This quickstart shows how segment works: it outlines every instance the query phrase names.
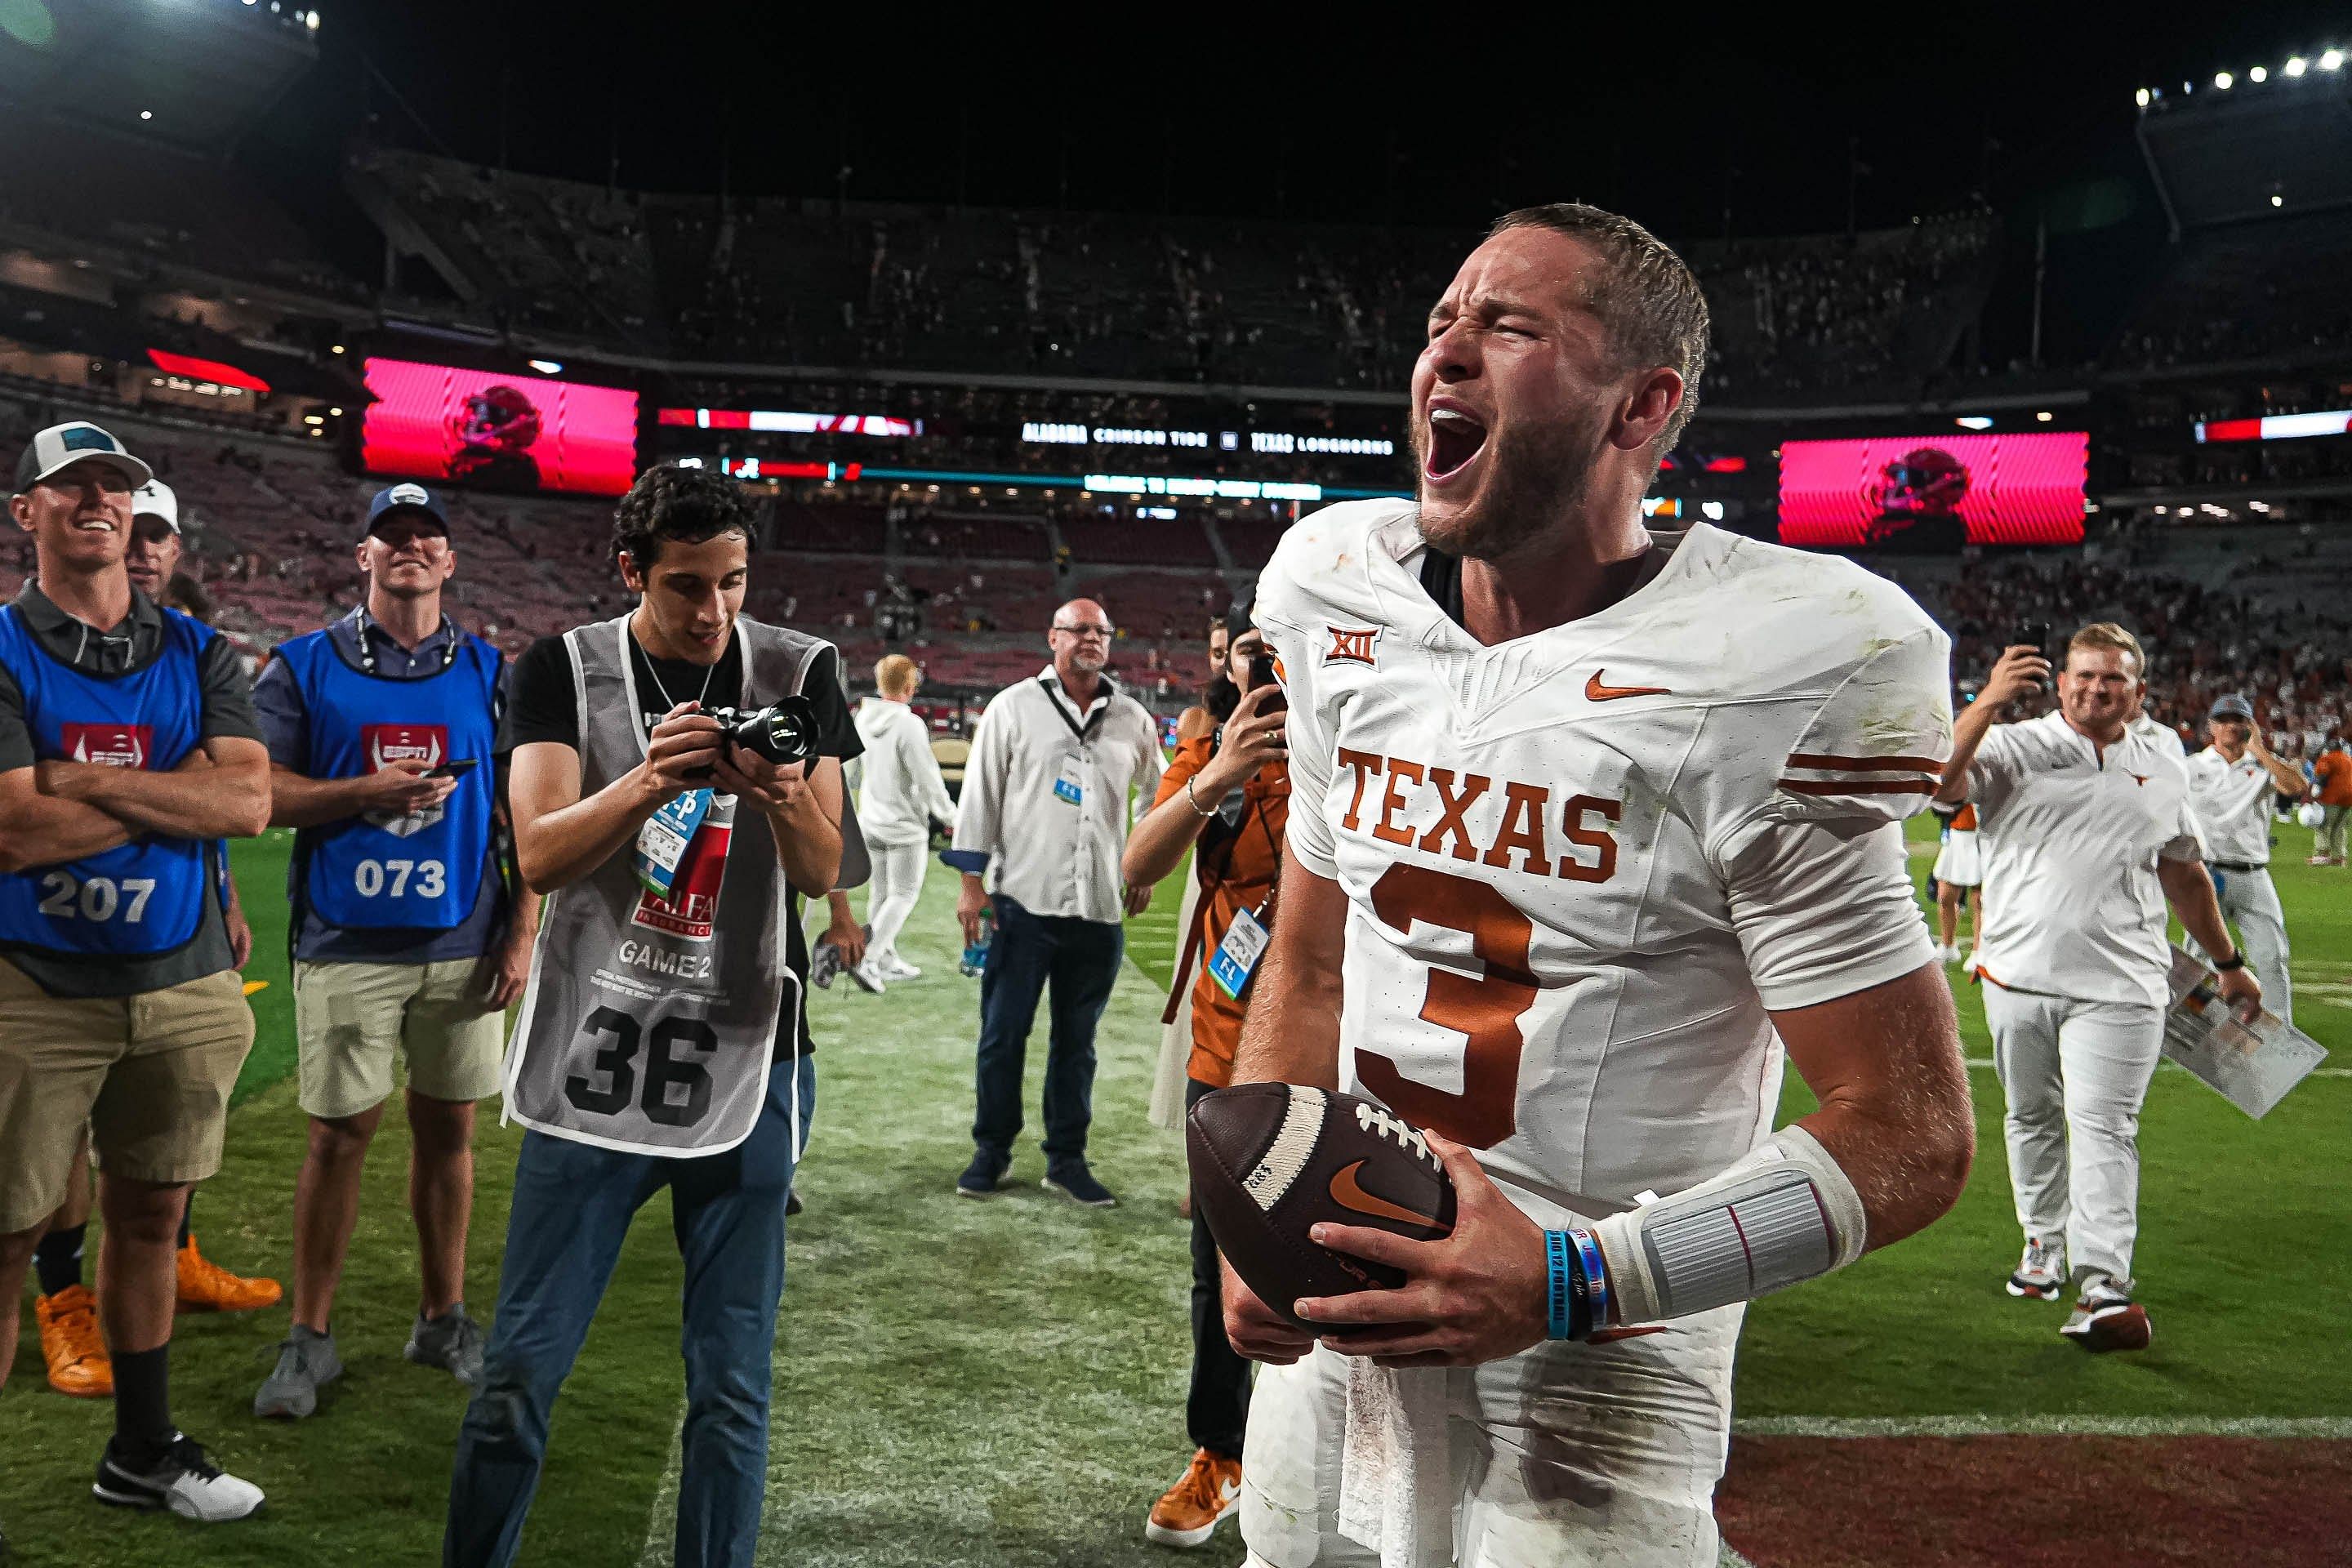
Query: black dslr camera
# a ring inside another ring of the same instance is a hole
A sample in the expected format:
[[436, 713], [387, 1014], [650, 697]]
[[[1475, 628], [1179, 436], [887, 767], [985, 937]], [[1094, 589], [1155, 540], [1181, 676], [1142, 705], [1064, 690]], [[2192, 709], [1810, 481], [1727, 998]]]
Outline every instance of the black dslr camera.
[[762, 709], [749, 710], [722, 706], [705, 710], [720, 727], [728, 746], [750, 751], [778, 766], [807, 762], [815, 755], [819, 724], [814, 705], [806, 696], [786, 696]]

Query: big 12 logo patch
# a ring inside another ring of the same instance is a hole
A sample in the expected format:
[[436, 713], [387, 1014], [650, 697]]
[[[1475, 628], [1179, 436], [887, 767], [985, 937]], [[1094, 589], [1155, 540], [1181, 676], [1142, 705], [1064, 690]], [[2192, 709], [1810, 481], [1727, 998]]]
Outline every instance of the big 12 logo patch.
[[152, 751], [152, 726], [139, 724], [66, 722], [61, 725], [61, 739], [66, 754], [71, 761], [106, 766], [145, 769]]
[[[421, 763], [428, 769], [441, 765], [448, 757], [446, 727], [435, 724], [383, 723], [362, 725], [361, 740], [369, 774], [382, 773], [400, 763]], [[398, 837], [407, 837], [437, 825], [446, 816], [446, 806], [436, 805], [413, 814], [371, 812], [363, 815], [367, 822]]]

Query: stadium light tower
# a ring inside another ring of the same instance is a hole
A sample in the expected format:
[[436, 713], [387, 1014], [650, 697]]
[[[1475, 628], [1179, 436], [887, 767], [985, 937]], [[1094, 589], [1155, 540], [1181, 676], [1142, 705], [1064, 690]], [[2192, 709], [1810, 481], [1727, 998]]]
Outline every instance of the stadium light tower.
[[2268, 74], [2267, 68], [2259, 65], [2251, 68], [2248, 74], [2249, 80], [2253, 83], [2260, 84], [2267, 81]]
[[2284, 74], [2290, 78], [2298, 78], [2304, 75], [2307, 68], [2307, 62], [2300, 56], [2289, 57], [2284, 67]]
[[2217, 73], [2213, 80], [2214, 87], [2219, 89], [2229, 90], [2234, 84], [2234, 79], [2231, 73], [2225, 71]]
[[2142, 87], [2136, 92], [2136, 101], [2138, 107], [2143, 108], [2147, 107], [2151, 100], [2151, 92], [2147, 88]]
[[2323, 53], [2318, 62], [2321, 69], [2331, 71], [2340, 68], [2344, 58], [2343, 52], [2339, 49], [2331, 47]]

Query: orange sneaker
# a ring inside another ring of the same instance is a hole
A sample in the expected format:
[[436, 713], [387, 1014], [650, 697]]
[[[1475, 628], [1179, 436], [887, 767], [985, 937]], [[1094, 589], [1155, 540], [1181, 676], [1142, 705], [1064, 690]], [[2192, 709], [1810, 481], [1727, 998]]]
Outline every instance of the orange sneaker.
[[86, 1287], [78, 1283], [52, 1295], [36, 1297], [36, 1312], [49, 1384], [59, 1393], [77, 1397], [110, 1397], [114, 1388], [110, 1362], [99, 1328], [94, 1294]]
[[239, 1277], [202, 1256], [192, 1233], [187, 1246], [177, 1252], [177, 1310], [182, 1312], [247, 1311], [273, 1306], [282, 1299], [282, 1287], [273, 1279]]
[[1153, 1543], [1180, 1548], [1196, 1548], [1208, 1542], [1217, 1524], [1239, 1508], [1242, 1466], [1237, 1459], [1214, 1455], [1205, 1448], [1197, 1450], [1184, 1476], [1160, 1499], [1150, 1510], [1144, 1533]]

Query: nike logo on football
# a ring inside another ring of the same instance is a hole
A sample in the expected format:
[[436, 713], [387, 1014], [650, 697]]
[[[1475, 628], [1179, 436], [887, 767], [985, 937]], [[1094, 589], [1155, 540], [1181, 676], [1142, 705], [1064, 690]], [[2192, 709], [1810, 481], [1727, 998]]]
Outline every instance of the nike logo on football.
[[1433, 1229], [1438, 1223], [1435, 1217], [1393, 1203], [1369, 1193], [1360, 1184], [1357, 1173], [1366, 1162], [1360, 1160], [1343, 1168], [1333, 1175], [1329, 1188], [1332, 1198], [1343, 1207], [1370, 1215], [1395, 1220]]
[[1605, 684], [1602, 679], [1603, 670], [1596, 669], [1589, 678], [1584, 689], [1584, 695], [1589, 701], [1599, 702], [1639, 696], [1670, 694], [1670, 689], [1656, 687], [1613, 687]]

